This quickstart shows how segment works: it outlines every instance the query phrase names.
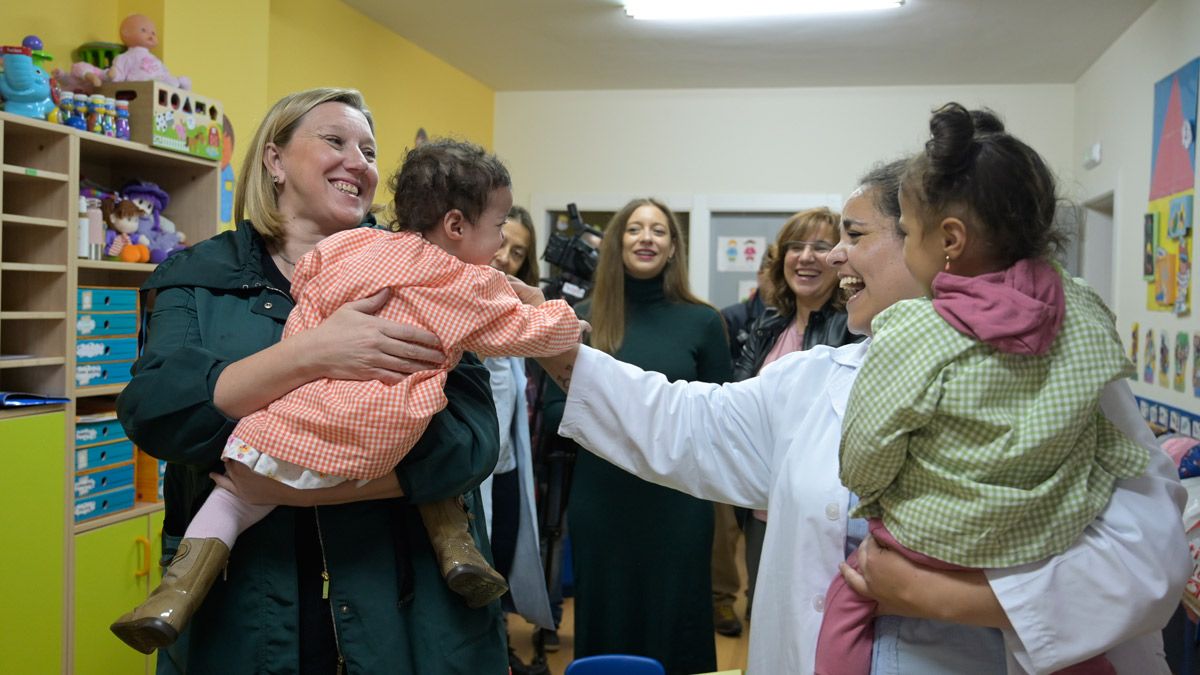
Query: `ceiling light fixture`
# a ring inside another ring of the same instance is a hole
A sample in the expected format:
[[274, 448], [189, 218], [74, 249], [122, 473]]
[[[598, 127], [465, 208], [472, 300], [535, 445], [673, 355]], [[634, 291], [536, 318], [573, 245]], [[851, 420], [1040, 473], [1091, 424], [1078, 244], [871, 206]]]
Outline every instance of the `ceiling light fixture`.
[[809, 14], [834, 13], [897, 8], [903, 5], [906, 0], [622, 0], [627, 15], [637, 20], [693, 20], [735, 18], [751, 18]]

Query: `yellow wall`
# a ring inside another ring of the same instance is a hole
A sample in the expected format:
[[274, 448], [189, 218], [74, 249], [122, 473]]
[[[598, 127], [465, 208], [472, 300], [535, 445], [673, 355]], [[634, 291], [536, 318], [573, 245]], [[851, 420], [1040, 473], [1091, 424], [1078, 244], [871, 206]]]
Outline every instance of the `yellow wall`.
[[410, 148], [418, 127], [424, 127], [431, 136], [453, 136], [491, 147], [494, 91], [377, 24], [369, 18], [339, 2], [327, 0], [274, 0], [271, 4], [271, 20], [268, 88], [271, 101], [300, 88], [324, 85], [348, 86], [361, 89], [376, 118], [380, 173], [385, 179], [398, 165], [406, 148]]
[[[346, 86], [361, 89], [376, 118], [380, 173], [385, 180], [398, 165], [420, 126], [432, 136], [450, 135], [492, 147], [494, 91], [337, 0], [10, 0], [0, 3], [0, 44], [16, 44], [28, 33], [39, 34], [60, 65], [69, 63], [71, 50], [88, 40], [118, 41], [119, 21], [130, 12], [145, 13], [158, 23], [161, 57], [173, 74], [190, 76], [195, 90], [221, 101], [235, 128], [238, 143], [234, 165], [240, 169], [245, 147], [262, 116], [274, 101], [291, 91], [318, 86]], [[380, 190], [376, 202], [389, 201], [385, 190]]]

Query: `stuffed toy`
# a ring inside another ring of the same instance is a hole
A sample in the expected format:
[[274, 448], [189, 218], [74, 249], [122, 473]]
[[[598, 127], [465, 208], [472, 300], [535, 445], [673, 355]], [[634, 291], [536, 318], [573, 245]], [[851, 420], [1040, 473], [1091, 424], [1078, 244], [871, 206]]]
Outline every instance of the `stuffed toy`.
[[107, 227], [104, 252], [105, 257], [126, 262], [150, 262], [149, 239], [143, 235], [138, 234], [139, 224], [142, 212], [138, 206], [129, 200], [116, 200], [112, 198], [106, 198], [101, 203], [103, 219]]
[[157, 81], [184, 89], [191, 89], [190, 80], [186, 77], [174, 77], [159, 58], [149, 51], [158, 45], [156, 27], [152, 20], [142, 14], [132, 14], [123, 20], [120, 27], [120, 34], [122, 41], [128, 48], [125, 52], [115, 57], [108, 77], [114, 82], [137, 81]]
[[161, 214], [170, 202], [168, 194], [155, 184], [146, 180], [127, 184], [121, 191], [122, 196], [133, 203], [141, 210], [142, 214], [139, 220], [138, 234], [147, 238], [150, 251], [150, 262], [156, 263], [160, 262], [173, 253], [184, 248], [185, 235], [177, 231], [173, 222]]

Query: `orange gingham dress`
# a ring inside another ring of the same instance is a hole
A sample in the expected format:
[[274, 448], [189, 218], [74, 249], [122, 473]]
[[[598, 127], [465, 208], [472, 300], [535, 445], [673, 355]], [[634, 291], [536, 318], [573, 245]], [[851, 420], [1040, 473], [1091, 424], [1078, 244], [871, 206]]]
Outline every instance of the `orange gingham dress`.
[[[329, 236], [297, 263], [291, 287], [296, 303], [285, 326], [283, 339], [319, 324], [346, 303], [364, 298], [388, 287], [393, 293], [378, 317], [427, 329], [439, 337], [448, 359], [445, 367], [414, 373], [393, 386], [379, 382], [321, 379], [309, 382], [238, 422], [224, 456], [255, 465], [240, 456], [261, 454], [325, 476], [364, 480], [377, 478], [393, 470], [421, 436], [432, 416], [448, 404], [443, 391], [448, 372], [468, 349], [482, 356], [549, 356], [563, 352], [579, 340], [580, 326], [572, 309], [562, 300], [553, 300], [536, 307], [521, 304], [502, 273], [487, 266], [467, 264], [413, 232], [396, 233], [369, 228], [358, 228]], [[238, 452], [235, 439], [253, 452]]]

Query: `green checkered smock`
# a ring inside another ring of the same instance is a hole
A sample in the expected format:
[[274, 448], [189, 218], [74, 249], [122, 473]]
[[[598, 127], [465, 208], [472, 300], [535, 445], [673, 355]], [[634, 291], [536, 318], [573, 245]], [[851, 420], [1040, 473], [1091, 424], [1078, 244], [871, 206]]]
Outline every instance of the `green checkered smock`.
[[961, 333], [939, 317], [928, 298], [900, 302], [880, 313], [872, 323], [874, 338], [848, 401], [840, 450], [840, 480], [861, 498], [853, 516], [879, 518], [905, 547], [950, 563], [973, 568], [1005, 567], [1042, 559], [1066, 550], [1107, 504], [1117, 479], [1141, 475], [1149, 460], [1146, 450], [1125, 437], [1100, 411], [1098, 401], [1105, 384], [1133, 373], [1115, 330], [1113, 315], [1085, 282], [1064, 277], [1066, 309], [1062, 328], [1048, 354], [1041, 356], [1007, 354]]

